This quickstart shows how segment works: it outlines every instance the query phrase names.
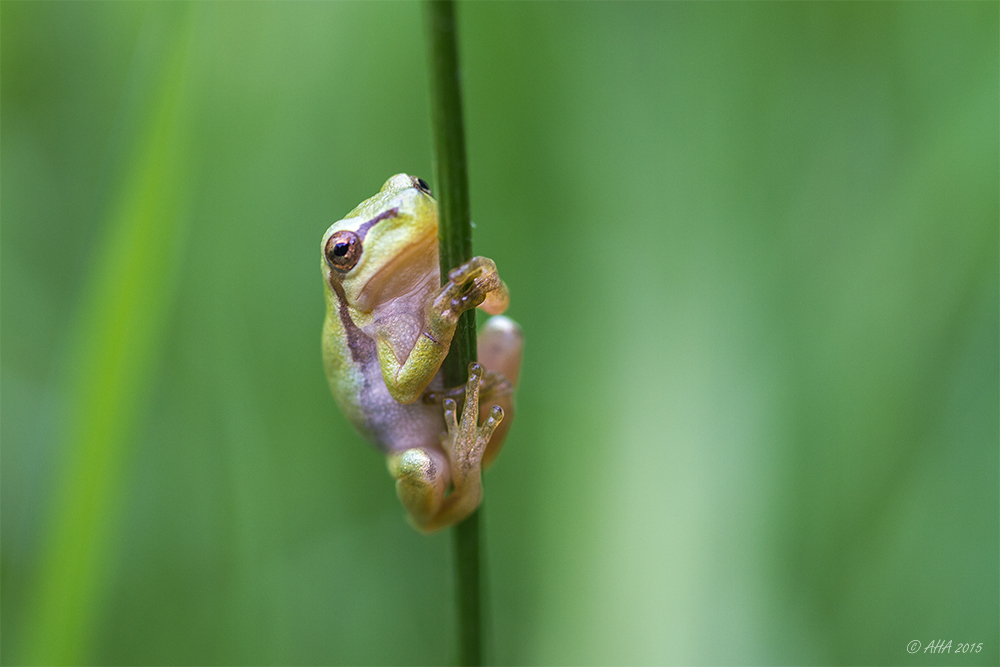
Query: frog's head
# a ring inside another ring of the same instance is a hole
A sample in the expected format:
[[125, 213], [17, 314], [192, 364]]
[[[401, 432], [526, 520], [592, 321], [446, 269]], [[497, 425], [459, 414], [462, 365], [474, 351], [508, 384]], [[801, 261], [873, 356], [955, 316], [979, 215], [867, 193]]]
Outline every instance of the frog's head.
[[398, 173], [388, 180], [376, 195], [363, 202], [346, 217], [332, 225], [323, 236], [321, 247], [323, 273], [326, 285], [358, 310], [369, 312], [385, 301], [407, 293], [426, 278], [428, 271], [438, 271], [437, 235], [438, 220], [437, 205], [423, 179]]

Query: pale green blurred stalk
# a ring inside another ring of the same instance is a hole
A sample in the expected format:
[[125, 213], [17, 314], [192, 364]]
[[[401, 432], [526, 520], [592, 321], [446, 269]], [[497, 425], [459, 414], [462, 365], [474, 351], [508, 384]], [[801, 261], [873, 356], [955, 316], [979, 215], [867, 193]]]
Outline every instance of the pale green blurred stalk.
[[[88, 660], [114, 553], [125, 471], [158, 357], [174, 290], [184, 224], [185, 137], [184, 91], [191, 41], [191, 6], [183, 5], [168, 17], [156, 7], [150, 10], [143, 35], [164, 30], [165, 53], [157, 72], [142, 72], [160, 77], [150, 105], [140, 109], [139, 127], [112, 199], [105, 225], [106, 233], [87, 276], [82, 305], [71, 325], [69, 358], [65, 380], [67, 415], [49, 515], [21, 662], [35, 664], [77, 664]], [[58, 230], [53, 230], [53, 261], [69, 249], [59, 247]]]

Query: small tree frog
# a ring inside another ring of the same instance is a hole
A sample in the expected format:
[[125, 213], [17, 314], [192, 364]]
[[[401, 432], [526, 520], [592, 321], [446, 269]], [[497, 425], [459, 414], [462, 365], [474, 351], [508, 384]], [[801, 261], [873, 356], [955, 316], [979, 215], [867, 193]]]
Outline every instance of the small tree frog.
[[[327, 306], [322, 341], [324, 364], [332, 393], [350, 422], [387, 457], [387, 465], [410, 521], [420, 531], [429, 533], [457, 523], [478, 507], [482, 494], [481, 471], [498, 453], [513, 416], [513, 390], [519, 378], [523, 339], [518, 325], [502, 315], [510, 296], [492, 260], [477, 256], [450, 272], [447, 284], [440, 286], [437, 204], [424, 180], [401, 173], [388, 180], [381, 190], [327, 230], [321, 242], [321, 262]], [[478, 336], [478, 363], [472, 364], [465, 387], [445, 388], [439, 369], [448, 351], [460, 313], [478, 306], [492, 315]]]

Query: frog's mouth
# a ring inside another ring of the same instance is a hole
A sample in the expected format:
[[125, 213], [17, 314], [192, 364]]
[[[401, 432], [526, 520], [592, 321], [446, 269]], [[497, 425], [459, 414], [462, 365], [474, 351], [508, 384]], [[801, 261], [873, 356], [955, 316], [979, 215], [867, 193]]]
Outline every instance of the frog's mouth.
[[370, 312], [377, 306], [386, 302], [412, 293], [427, 281], [430, 274], [436, 278], [439, 274], [436, 233], [429, 233], [399, 253], [377, 271], [360, 290], [356, 303], [362, 311]]

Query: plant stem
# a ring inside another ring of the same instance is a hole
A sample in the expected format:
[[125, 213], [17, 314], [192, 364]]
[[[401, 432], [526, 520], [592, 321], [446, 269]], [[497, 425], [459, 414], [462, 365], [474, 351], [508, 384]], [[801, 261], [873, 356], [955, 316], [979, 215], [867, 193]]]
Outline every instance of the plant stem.
[[[471, 258], [471, 224], [457, 47], [457, 30], [454, 0], [425, 0], [425, 10], [430, 60], [432, 115], [435, 148], [436, 192], [439, 205], [439, 241], [442, 284], [446, 282], [449, 271]], [[459, 652], [459, 664], [467, 666], [483, 665], [480, 563], [479, 509], [454, 528], [454, 544]], [[450, 387], [465, 384], [469, 364], [476, 359], [475, 308], [461, 316], [443, 367], [445, 385]]]
[[[432, 112], [435, 145], [436, 191], [439, 207], [439, 241], [442, 284], [446, 282], [448, 272], [472, 257], [470, 211], [463, 122], [459, 81], [454, 4], [452, 0], [428, 0], [425, 4], [429, 38], [431, 66]], [[463, 314], [459, 321], [449, 354], [443, 365], [446, 384], [450, 386], [462, 385], [466, 381], [468, 364], [476, 359], [475, 332], [475, 312], [473, 308]]]

